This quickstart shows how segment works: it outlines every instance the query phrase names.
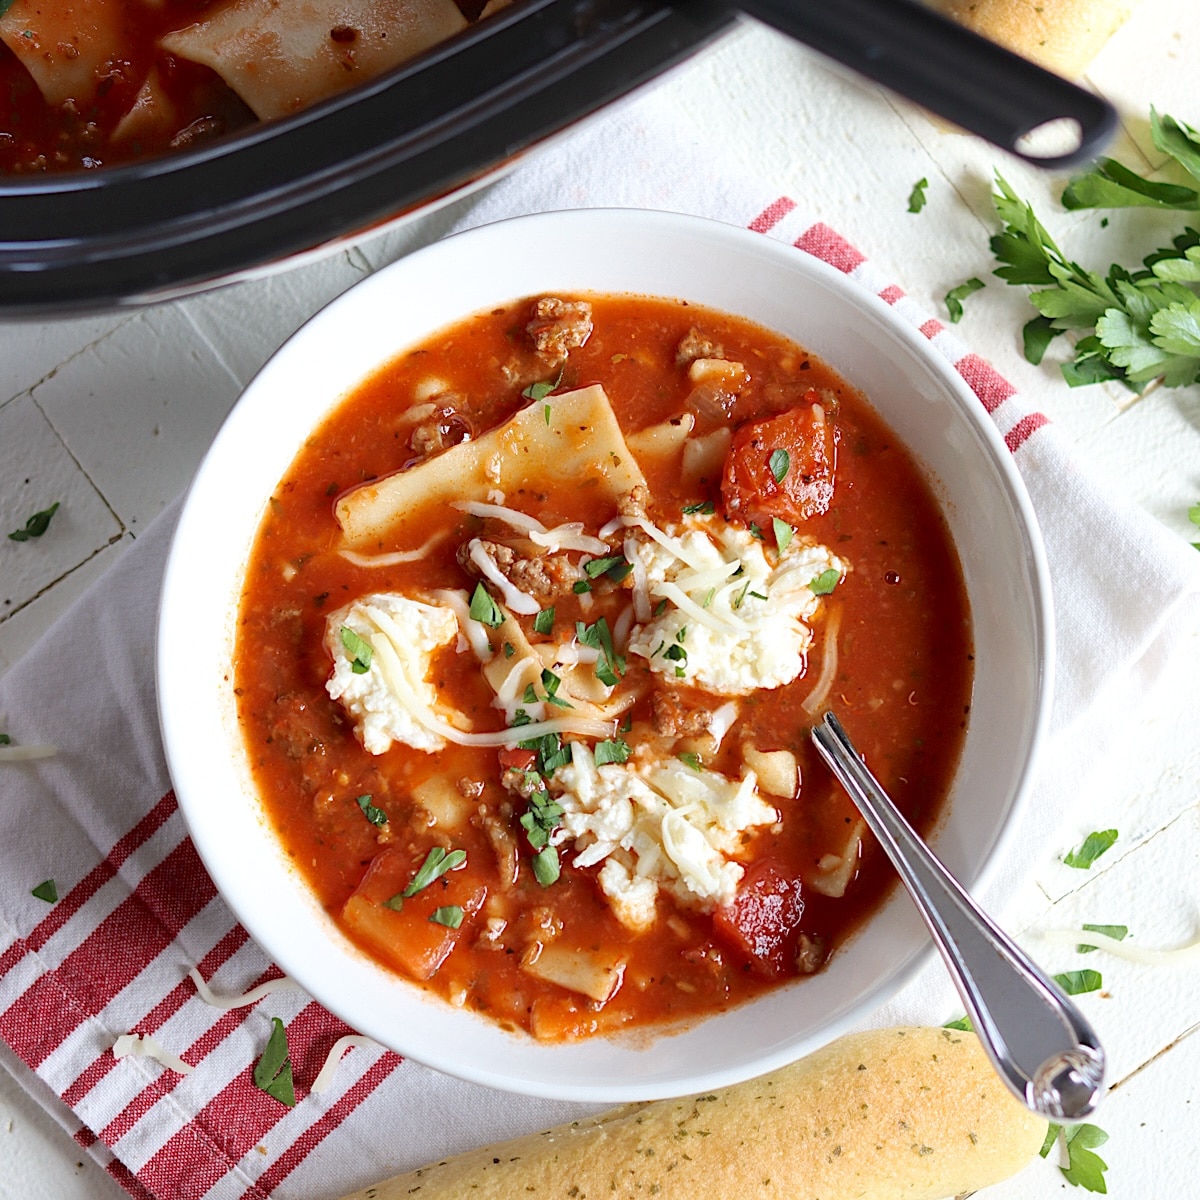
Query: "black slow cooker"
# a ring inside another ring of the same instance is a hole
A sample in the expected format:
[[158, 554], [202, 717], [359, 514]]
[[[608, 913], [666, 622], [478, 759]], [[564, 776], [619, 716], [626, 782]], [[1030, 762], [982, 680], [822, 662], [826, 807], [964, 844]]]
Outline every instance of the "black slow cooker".
[[[387, 75], [288, 118], [253, 126], [207, 146], [126, 165], [58, 175], [12, 175], [0, 181], [0, 317], [93, 310], [172, 297], [264, 267], [395, 218], [492, 173], [513, 157], [680, 61], [730, 27], [739, 12], [716, 0], [520, 0], [510, 7]], [[1105, 102], [951, 24], [910, 0], [747, 0], [739, 6], [1010, 150], [1034, 126], [1055, 118], [1069, 118], [1080, 132], [1073, 149], [1046, 160], [1056, 166], [1085, 157], [1107, 138], [1117, 119]]]

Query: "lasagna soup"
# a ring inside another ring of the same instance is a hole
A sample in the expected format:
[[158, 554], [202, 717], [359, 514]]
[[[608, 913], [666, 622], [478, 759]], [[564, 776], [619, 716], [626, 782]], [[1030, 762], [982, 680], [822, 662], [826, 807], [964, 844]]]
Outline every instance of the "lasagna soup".
[[539, 296], [477, 315], [401, 355], [347, 397], [308, 441], [273, 495], [254, 546], [240, 609], [234, 669], [238, 712], [262, 801], [289, 856], [343, 932], [377, 962], [456, 1004], [548, 1041], [696, 1018], [819, 970], [882, 897], [892, 875], [854, 808], [809, 748], [808, 731], [827, 706], [836, 709], [883, 784], [919, 828], [929, 828], [949, 788], [966, 726], [972, 677], [970, 620], [959, 566], [942, 515], [916, 465], [860, 394], [803, 349], [748, 322], [676, 301], [622, 296]]

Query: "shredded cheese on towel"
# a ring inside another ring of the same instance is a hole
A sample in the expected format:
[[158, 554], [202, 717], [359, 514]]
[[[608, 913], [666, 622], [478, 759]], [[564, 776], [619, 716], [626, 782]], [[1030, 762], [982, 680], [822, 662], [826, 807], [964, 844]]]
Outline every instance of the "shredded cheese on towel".
[[739, 851], [745, 831], [777, 821], [777, 811], [758, 795], [754, 772], [747, 770], [740, 781], [672, 759], [645, 766], [611, 763], [597, 766], [590, 750], [578, 741], [571, 745], [572, 762], [556, 771], [550, 787], [564, 813], [558, 842], [572, 841], [577, 852], [575, 866], [586, 867], [603, 863], [597, 879], [617, 918], [628, 928], [640, 931], [654, 924], [657, 889], [666, 888], [682, 905], [707, 911], [732, 900], [745, 869], [731, 857]]
[[37, 744], [19, 745], [5, 744], [0, 746], [0, 763], [10, 763], [37, 760], [55, 756], [58, 751], [57, 746], [52, 744]]
[[132, 1033], [119, 1035], [112, 1047], [112, 1053], [115, 1060], [127, 1057], [145, 1057], [150, 1058], [171, 1070], [182, 1075], [190, 1074], [196, 1068], [178, 1056], [167, 1050], [149, 1036]]
[[1200, 959], [1200, 940], [1173, 949], [1160, 949], [1142, 946], [1098, 932], [1082, 929], [1076, 930], [1055, 930], [1041, 931], [1038, 936], [1051, 945], [1083, 945], [1092, 946], [1113, 956], [1144, 965], [1180, 965]]
[[353, 1047], [381, 1049], [380, 1044], [365, 1035], [351, 1034], [339, 1038], [332, 1046], [310, 1090], [313, 1094], [322, 1094], [331, 1086], [338, 1066], [344, 1054]]
[[[829, 568], [844, 576], [849, 566], [821, 544], [796, 536], [772, 566], [763, 542], [746, 530], [711, 517], [699, 515], [687, 518], [679, 529], [660, 530], [641, 517], [630, 522], [649, 536], [649, 540], [627, 539], [626, 552], [633, 555], [636, 608], [644, 612], [655, 598], [669, 602], [664, 612], [634, 629], [627, 650], [645, 659], [654, 672], [723, 695], [742, 695], [791, 683], [803, 670], [813, 635], [808, 625], [821, 603], [809, 584]], [[646, 596], [639, 602], [637, 587], [645, 588]]]
[[235, 1008], [253, 1005], [266, 996], [278, 991], [298, 990], [300, 985], [286, 975], [260, 984], [237, 996], [222, 996], [213, 992], [196, 967], [191, 967], [187, 974], [194, 984], [198, 995], [208, 1005], [227, 1011]]

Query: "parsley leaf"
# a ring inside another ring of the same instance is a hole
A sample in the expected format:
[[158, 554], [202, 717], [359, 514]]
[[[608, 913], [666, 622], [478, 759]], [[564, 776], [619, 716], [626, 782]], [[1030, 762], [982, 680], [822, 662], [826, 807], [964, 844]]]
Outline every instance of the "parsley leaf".
[[353, 674], [364, 674], [369, 670], [373, 656], [373, 649], [370, 643], [349, 627], [344, 625], [340, 628], [340, 640], [350, 659]]
[[460, 867], [466, 862], [466, 852], [460, 849], [448, 851], [439, 846], [434, 846], [429, 851], [423, 863], [412, 880], [400, 894], [403, 898], [408, 898], [416, 894], [438, 878], [449, 871]]
[[778, 448], [771, 452], [768, 462], [769, 468], [776, 482], [781, 483], [786, 476], [790, 467], [790, 456], [787, 450]]
[[[554, 381], [543, 381], [530, 384], [521, 393], [523, 397], [536, 401], [542, 401], [557, 389], [561, 383], [565, 369], [565, 362]], [[545, 415], [546, 423], [550, 425], [550, 415], [549, 406], [547, 406]]]
[[556, 848], [552, 846], [546, 846], [532, 857], [532, 868], [536, 879], [542, 887], [549, 887], [557, 881], [560, 875], [561, 869], [558, 853]]
[[1068, 1162], [1068, 1166], [1059, 1168], [1068, 1183], [1096, 1193], [1107, 1194], [1104, 1172], [1108, 1169], [1107, 1164], [1094, 1153], [1094, 1149], [1104, 1144], [1108, 1139], [1107, 1133], [1093, 1125], [1085, 1123], [1063, 1130]]
[[372, 799], [371, 794], [362, 794], [355, 799], [367, 821], [376, 826], [382, 826], [387, 823], [388, 818], [385, 812], [371, 803]]
[[38, 512], [29, 517], [23, 527], [13, 531], [8, 534], [9, 539], [20, 542], [43, 536], [48, 529], [51, 519], [59, 507], [59, 502], [55, 502], [47, 509]]
[[439, 924], [451, 929], [458, 929], [462, 924], [464, 913], [462, 908], [456, 905], [438, 907], [429, 917], [430, 922]]
[[708, 515], [715, 512], [715, 506], [712, 499], [683, 506], [681, 511], [685, 515], [697, 514]]
[[909, 196], [907, 212], [915, 214], [921, 212], [926, 203], [926, 190], [928, 186], [927, 177], [923, 177], [914, 184]]
[[[602, 575], [607, 575], [618, 580], [624, 578], [632, 568], [623, 555], [616, 555], [608, 557], [593, 559], [584, 564], [583, 568], [585, 573], [589, 578], [594, 579]], [[619, 576], [615, 573], [619, 571]]]
[[[1081, 927], [1085, 930], [1101, 934], [1118, 941], [1124, 940], [1128, 935], [1128, 927], [1124, 925], [1105, 925], [1084, 923]], [[1098, 947], [1084, 943], [1076, 945], [1075, 949], [1079, 953], [1085, 953], [1094, 952]]]
[[949, 1030], [955, 1030], [969, 1032], [974, 1032], [974, 1026], [969, 1016], [964, 1016], [952, 1021], [944, 1023], [943, 1028]]
[[57, 902], [58, 898], [57, 888], [55, 880], [51, 878], [44, 881], [32, 889], [31, 893], [34, 897], [51, 904]]
[[795, 531], [791, 525], [777, 517], [772, 517], [772, 523], [773, 531], [779, 553], [783, 554], [792, 540]]
[[253, 1081], [258, 1088], [288, 1107], [294, 1107], [296, 1103], [291, 1063], [289, 1058], [285, 1026], [281, 1019], [274, 1016], [272, 1030], [266, 1049], [253, 1071]]
[[600, 650], [600, 656], [595, 667], [595, 673], [598, 679], [607, 686], [615, 686], [626, 669], [626, 659], [615, 652], [611, 632], [605, 617], [601, 617], [591, 626], [580, 620], [576, 622], [576, 636], [580, 643]]
[[540, 610], [534, 619], [533, 626], [535, 632], [544, 635], [549, 635], [553, 629], [555, 618], [555, 607], [553, 606]]
[[623, 763], [628, 760], [630, 753], [630, 748], [624, 740], [620, 738], [598, 742], [594, 748], [594, 761], [597, 766], [609, 763]]
[[703, 771], [702, 762], [698, 754], [686, 751], [679, 753], [678, 757], [683, 763], [696, 772]]
[[1077, 995], [1100, 990], [1103, 985], [1101, 973], [1087, 968], [1053, 975], [1053, 979], [1067, 995]]
[[841, 577], [840, 571], [835, 568], [828, 568], [810, 581], [809, 586], [814, 595], [820, 596], [830, 594], [840, 581]]
[[951, 322], [956, 324], [962, 319], [964, 312], [962, 301], [975, 292], [985, 287], [984, 282], [976, 277], [972, 278], [953, 288], [946, 294], [944, 302]]
[[1087, 869], [1114, 844], [1118, 837], [1118, 831], [1113, 829], [1090, 833], [1078, 848], [1068, 853], [1062, 860], [1065, 866], [1081, 869]]
[[469, 617], [491, 628], [496, 628], [503, 624], [505, 618], [503, 613], [483, 584], [478, 582], [472, 595], [469, 608]]

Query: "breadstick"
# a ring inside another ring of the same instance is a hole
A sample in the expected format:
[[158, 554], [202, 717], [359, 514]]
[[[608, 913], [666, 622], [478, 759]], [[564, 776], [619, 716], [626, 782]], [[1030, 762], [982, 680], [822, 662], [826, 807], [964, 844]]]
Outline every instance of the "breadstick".
[[1137, 0], [931, 0], [935, 8], [986, 37], [1059, 74], [1072, 78], [1081, 75], [1111, 36], [1130, 15]]
[[1039, 1151], [1048, 1125], [1016, 1102], [995, 1074], [974, 1034], [935, 1028], [894, 1028], [849, 1035], [780, 1071], [710, 1094], [629, 1106], [602, 1115], [444, 1160], [352, 1194], [349, 1200], [556, 1200], [561, 1197], [625, 1200], [653, 1195], [662, 1200], [935, 1200], [985, 1187], [1011, 1176]]

